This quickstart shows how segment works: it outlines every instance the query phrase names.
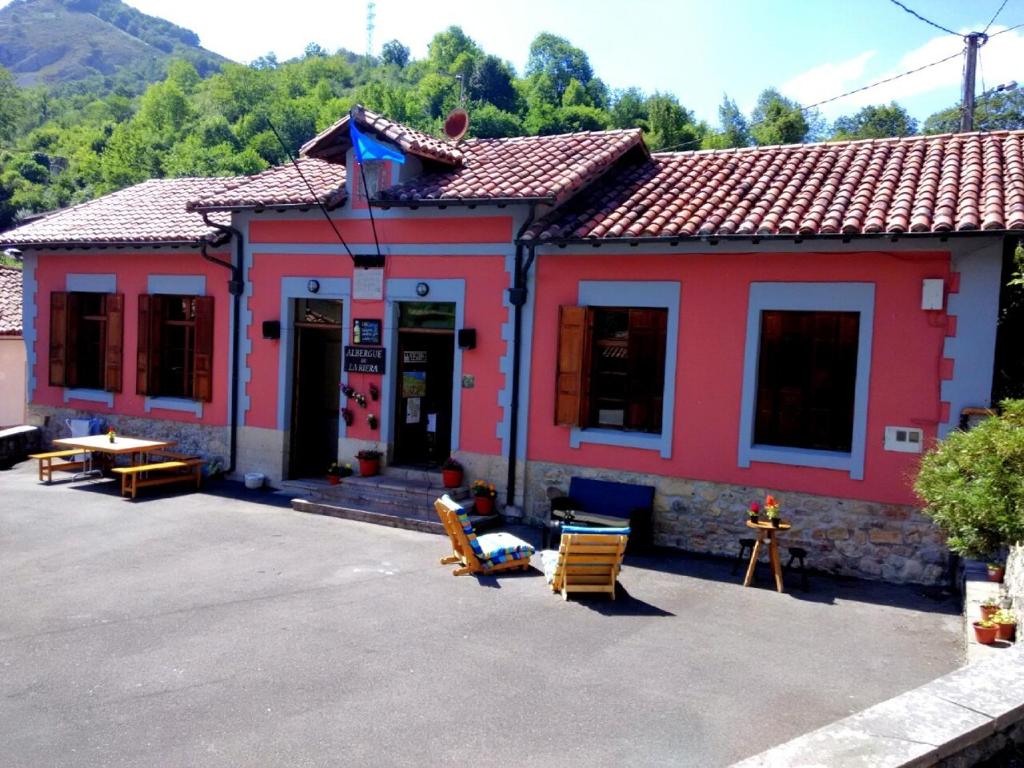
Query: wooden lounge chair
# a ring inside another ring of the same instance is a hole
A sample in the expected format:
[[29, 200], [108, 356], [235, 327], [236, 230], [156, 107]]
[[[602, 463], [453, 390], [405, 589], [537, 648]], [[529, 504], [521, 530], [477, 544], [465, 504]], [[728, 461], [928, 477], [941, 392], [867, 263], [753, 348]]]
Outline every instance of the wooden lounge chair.
[[630, 528], [597, 528], [570, 526], [563, 526], [558, 552], [550, 551], [544, 553], [545, 572], [553, 592], [559, 592], [566, 601], [570, 592], [605, 592], [615, 599], [616, 583], [628, 539]]
[[478, 573], [487, 574], [516, 569], [527, 570], [530, 565], [530, 557], [536, 552], [530, 544], [507, 532], [498, 532], [477, 536], [467, 512], [446, 494], [435, 501], [435, 508], [451, 541], [453, 553], [440, 559], [441, 564], [461, 564], [452, 572], [455, 576]]

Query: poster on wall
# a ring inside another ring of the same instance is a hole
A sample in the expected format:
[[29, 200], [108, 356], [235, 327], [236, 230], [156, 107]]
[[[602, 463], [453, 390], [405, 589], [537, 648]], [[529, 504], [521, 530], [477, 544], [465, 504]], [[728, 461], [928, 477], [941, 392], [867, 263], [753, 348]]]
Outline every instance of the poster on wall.
[[421, 419], [421, 397], [412, 397], [407, 399], [406, 404], [406, 424], [418, 424]]
[[425, 396], [426, 392], [426, 371], [404, 371], [402, 377], [402, 397], [409, 398], [416, 398]]
[[374, 319], [355, 319], [353, 322], [353, 329], [352, 340], [354, 345], [364, 345], [377, 346], [381, 345], [381, 321]]

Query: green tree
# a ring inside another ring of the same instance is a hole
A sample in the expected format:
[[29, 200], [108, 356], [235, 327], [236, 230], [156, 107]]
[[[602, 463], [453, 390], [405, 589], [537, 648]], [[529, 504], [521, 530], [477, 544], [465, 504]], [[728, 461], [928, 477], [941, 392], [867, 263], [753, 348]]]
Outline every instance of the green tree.
[[7, 69], [0, 67], [0, 141], [10, 142], [22, 120], [25, 104], [20, 90], [17, 86], [13, 76]]
[[646, 98], [638, 88], [628, 88], [615, 93], [610, 112], [610, 125], [614, 128], [648, 127], [648, 112], [646, 104]]
[[384, 44], [381, 51], [381, 59], [384, 63], [403, 68], [408, 64], [411, 52], [409, 48], [396, 39], [392, 39]]
[[868, 139], [909, 136], [917, 133], [917, 122], [905, 109], [892, 101], [889, 105], [866, 106], [853, 115], [840, 117], [835, 120], [832, 131], [832, 139]]
[[480, 138], [501, 138], [521, 135], [523, 131], [522, 123], [516, 115], [502, 110], [489, 103], [483, 103], [474, 107], [471, 112], [469, 131], [472, 136]]
[[749, 146], [751, 139], [749, 126], [746, 119], [734, 101], [728, 95], [724, 95], [718, 111], [722, 140], [724, 147], [738, 147]]
[[583, 84], [589, 83], [595, 76], [585, 52], [569, 43], [566, 39], [545, 32], [537, 36], [530, 46], [526, 69], [527, 78], [532, 78], [544, 73], [549, 77], [553, 91], [552, 104], [560, 104], [563, 96], [573, 78]]
[[750, 133], [756, 144], [761, 145], [795, 144], [805, 141], [810, 134], [811, 126], [799, 104], [782, 96], [776, 89], [770, 88], [762, 92], [751, 116]]
[[501, 61], [497, 56], [487, 55], [478, 62], [468, 82], [467, 93], [471, 99], [488, 103], [500, 110], [510, 113], [516, 113], [519, 108], [519, 98], [514, 85], [514, 74], [510, 66]]
[[[1024, 128], [1024, 92], [1019, 89], [983, 94], [977, 98], [974, 116], [974, 129], [979, 131], [1016, 130]], [[960, 105], [955, 105], [931, 115], [924, 122], [923, 133], [928, 134], [950, 133], [959, 131], [961, 116]]]
[[469, 54], [473, 59], [482, 55], [482, 51], [476, 43], [458, 26], [450, 26], [446, 31], [437, 34], [433, 37], [428, 45], [428, 61], [437, 70], [449, 72], [461, 54]]
[[586, 89], [577, 79], [571, 79], [566, 89], [562, 96], [562, 106], [566, 107], [579, 106], [594, 106]]
[[655, 93], [647, 99], [646, 105], [650, 130], [647, 139], [649, 146], [653, 149], [698, 149], [704, 131], [696, 124], [692, 113], [680, 104], [677, 98], [670, 94]]

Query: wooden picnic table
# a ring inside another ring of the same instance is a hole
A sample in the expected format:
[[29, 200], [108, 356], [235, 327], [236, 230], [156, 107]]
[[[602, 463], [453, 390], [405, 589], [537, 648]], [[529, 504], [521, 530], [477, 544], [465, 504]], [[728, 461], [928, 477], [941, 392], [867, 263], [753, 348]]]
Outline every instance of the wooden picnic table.
[[753, 522], [749, 520], [745, 524], [758, 532], [758, 537], [753, 547], [749, 564], [743, 584], [745, 587], [751, 585], [762, 546], [767, 543], [769, 554], [769, 558], [778, 592], [783, 592], [783, 582], [781, 562], [778, 550], [778, 533], [791, 529], [791, 524], [781, 520], [777, 527], [768, 522]]
[[113, 456], [128, 454], [132, 465], [140, 463], [143, 456], [149, 452], [167, 448], [175, 445], [175, 441], [142, 439], [116, 435], [112, 443], [108, 434], [101, 434], [79, 437], [60, 438], [53, 440], [53, 444], [67, 448], [81, 449], [87, 454], [86, 465], [84, 471], [75, 475], [72, 479], [95, 475], [101, 471], [92, 466], [92, 452], [101, 453]]

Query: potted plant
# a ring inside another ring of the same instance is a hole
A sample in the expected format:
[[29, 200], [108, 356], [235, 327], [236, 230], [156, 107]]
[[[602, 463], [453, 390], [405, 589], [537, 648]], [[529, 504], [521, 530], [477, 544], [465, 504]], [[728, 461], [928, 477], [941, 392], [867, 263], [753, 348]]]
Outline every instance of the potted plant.
[[768, 520], [773, 527], [778, 528], [781, 524], [781, 520], [779, 510], [779, 506], [775, 499], [772, 495], [766, 496], [764, 508], [765, 514]]
[[999, 602], [994, 598], [989, 598], [982, 602], [980, 607], [981, 617], [984, 620], [990, 619], [993, 615], [999, 611]]
[[361, 477], [370, 477], [379, 474], [382, 453], [377, 450], [365, 449], [360, 451], [355, 455], [359, 463], [359, 472]]
[[988, 580], [993, 582], [1000, 583], [1003, 581], [1005, 570], [1004, 564], [997, 562], [989, 562], [987, 565], [987, 570]]
[[493, 513], [494, 509], [494, 501], [496, 497], [496, 490], [494, 485], [482, 480], [475, 480], [472, 486], [472, 493], [475, 498], [475, 508], [478, 514], [483, 515], [488, 515]]
[[749, 521], [752, 523], [757, 523], [759, 519], [760, 506], [756, 501], [751, 503], [748, 513], [749, 515]]
[[336, 485], [340, 484], [342, 476], [341, 468], [339, 466], [337, 462], [333, 462], [327, 470], [327, 479], [330, 485]]
[[441, 465], [443, 485], [447, 489], [456, 488], [462, 485], [464, 471], [463, 467], [458, 461], [450, 457]]
[[976, 640], [979, 644], [991, 645], [996, 639], [997, 635], [997, 625], [992, 621], [988, 619], [983, 619], [973, 622]]
[[1001, 609], [994, 614], [991, 620], [996, 626], [996, 640], [1013, 641], [1015, 636], [1016, 619], [1010, 611], [1005, 609]]

